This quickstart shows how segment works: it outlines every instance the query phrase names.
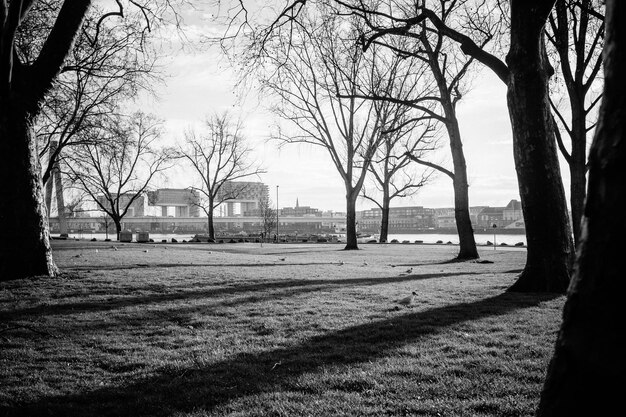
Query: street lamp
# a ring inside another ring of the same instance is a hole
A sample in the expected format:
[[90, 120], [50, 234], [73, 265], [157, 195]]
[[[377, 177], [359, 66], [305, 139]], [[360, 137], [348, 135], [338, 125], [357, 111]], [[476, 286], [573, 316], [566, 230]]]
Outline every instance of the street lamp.
[[496, 232], [497, 224], [495, 223], [493, 223], [492, 228], [493, 226], [494, 236], [494, 252], [496, 249]]
[[276, 242], [280, 241], [279, 240], [279, 199], [278, 195], [279, 197], [278, 191], [279, 193], [279, 187], [277, 184], [276, 189], [276, 208], [277, 206], [276, 213], [276, 219], [277, 217], [276, 224]]

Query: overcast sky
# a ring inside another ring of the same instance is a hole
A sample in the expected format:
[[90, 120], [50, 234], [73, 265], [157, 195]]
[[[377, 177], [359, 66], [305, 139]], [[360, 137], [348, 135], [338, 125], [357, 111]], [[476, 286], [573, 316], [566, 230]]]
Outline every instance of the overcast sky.
[[[179, 51], [166, 60], [165, 70], [169, 76], [164, 86], [159, 89], [159, 100], [150, 104], [149, 109], [165, 120], [167, 129], [167, 140], [170, 144], [182, 139], [184, 130], [191, 126], [198, 126], [206, 114], [230, 110], [243, 118], [247, 138], [254, 144], [255, 154], [268, 172], [260, 179], [270, 187], [272, 201], [276, 201], [276, 186], [279, 186], [279, 207], [294, 206], [297, 197], [301, 205], [307, 205], [324, 210], [345, 211], [345, 193], [342, 181], [324, 149], [308, 145], [288, 145], [279, 149], [276, 143], [266, 141], [275, 118], [262, 107], [263, 99], [250, 94], [244, 103], [238, 101], [235, 89], [236, 79], [224, 59], [220, 59], [220, 50]], [[502, 82], [485, 68], [475, 76], [472, 89], [459, 104], [458, 110], [470, 185], [470, 205], [504, 206], [512, 199], [519, 199], [513, 160], [511, 130], [506, 105], [505, 87]], [[453, 207], [453, 193], [451, 180], [444, 175], [440, 175], [413, 197], [393, 201], [392, 206], [419, 205], [429, 207]], [[161, 185], [169, 187], [185, 187], [191, 184], [192, 172], [178, 168], [168, 176], [167, 182]], [[188, 25], [187, 34], [192, 41], [197, 34], [210, 31], [211, 25], [194, 17]], [[447, 167], [451, 167], [448, 144], [434, 159]], [[374, 206], [371, 202], [361, 200], [357, 209], [367, 209]]]

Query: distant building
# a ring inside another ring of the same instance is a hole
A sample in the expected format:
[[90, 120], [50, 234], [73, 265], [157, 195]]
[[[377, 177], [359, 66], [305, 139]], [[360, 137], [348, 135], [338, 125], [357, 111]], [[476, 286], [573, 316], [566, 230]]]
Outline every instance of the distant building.
[[503, 211], [503, 219], [506, 221], [514, 221], [522, 219], [523, 217], [522, 207], [520, 202], [516, 200], [511, 200], [508, 204]]
[[307, 217], [316, 216], [318, 217], [322, 215], [322, 213], [319, 209], [313, 208], [309, 206], [300, 206], [297, 198], [295, 207], [284, 207], [280, 209], [280, 215], [288, 217]]
[[[435, 227], [434, 213], [433, 209], [425, 208], [421, 206], [411, 206], [407, 207], [390, 207], [389, 212], [389, 233], [408, 231], [415, 231], [427, 229]], [[359, 212], [357, 216], [359, 224], [359, 230], [366, 232], [379, 232], [382, 219], [382, 209], [378, 207], [370, 209]]]
[[148, 198], [148, 204], [151, 206], [161, 207], [161, 217], [168, 217], [168, 207], [175, 207], [175, 217], [199, 217], [199, 208], [197, 204], [199, 200], [198, 192], [188, 189], [178, 189], [164, 188], [147, 192]]
[[265, 184], [261, 182], [244, 182], [226, 181], [221, 187], [216, 198], [220, 201], [224, 201], [220, 207], [222, 210], [221, 214], [230, 217], [235, 216], [235, 204], [239, 204], [239, 212], [241, 216], [254, 215], [254, 210], [259, 208], [259, 201], [269, 198], [269, 187]]
[[502, 227], [506, 225], [503, 215], [504, 207], [486, 207], [478, 214], [477, 218], [477, 222], [476, 226], [480, 228], [493, 228], [493, 224], [497, 227]]

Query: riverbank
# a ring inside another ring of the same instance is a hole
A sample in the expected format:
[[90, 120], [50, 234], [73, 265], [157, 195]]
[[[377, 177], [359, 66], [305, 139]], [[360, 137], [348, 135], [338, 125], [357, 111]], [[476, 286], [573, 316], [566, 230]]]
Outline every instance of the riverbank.
[[[560, 320], [564, 297], [511, 294], [505, 292], [524, 266], [526, 251], [480, 249], [481, 262], [450, 262], [458, 249], [444, 245], [363, 245], [360, 251], [344, 251], [332, 244], [146, 244], [78, 241], [53, 241], [54, 257], [64, 273], [59, 279], [26, 279], [0, 283], [0, 381], [0, 415], [152, 415], [156, 416], [349, 415], [533, 415]], [[396, 302], [412, 292], [417, 294], [409, 307]]]

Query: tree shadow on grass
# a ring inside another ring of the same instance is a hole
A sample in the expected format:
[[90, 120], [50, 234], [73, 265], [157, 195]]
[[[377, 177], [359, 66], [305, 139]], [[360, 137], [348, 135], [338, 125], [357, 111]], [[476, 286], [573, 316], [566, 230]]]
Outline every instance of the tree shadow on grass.
[[249, 301], [253, 302], [273, 298], [277, 295], [273, 293], [262, 296], [258, 295], [260, 291], [274, 291], [291, 290], [286, 294], [278, 294], [293, 296], [299, 293], [324, 290], [342, 286], [369, 286], [411, 282], [429, 279], [478, 274], [473, 272], [455, 272], [453, 273], [437, 273], [375, 278], [318, 279], [304, 279], [265, 281], [257, 283], [198, 290], [180, 290], [180, 288], [171, 288], [172, 292], [135, 296], [119, 295], [116, 299], [90, 302], [76, 302], [17, 309], [7, 312], [0, 313], [0, 319], [8, 321], [20, 319], [29, 316], [37, 316], [69, 314], [76, 314], [82, 312], [89, 312], [108, 311], [134, 306], [204, 299], [209, 299], [246, 293], [256, 294]]
[[[166, 367], [156, 370], [151, 376], [125, 384], [102, 388], [82, 393], [46, 397], [32, 403], [6, 407], [0, 410], [2, 415], [61, 415], [65, 416], [92, 415], [104, 416], [133, 415], [145, 415], [162, 416], [201, 410], [209, 412], [220, 406], [245, 396], [284, 391], [307, 392], [312, 389], [297, 382], [302, 374], [320, 371], [322, 367], [356, 365], [381, 358], [406, 344], [415, 343], [450, 326], [487, 317], [499, 316], [521, 309], [535, 306], [542, 302], [558, 297], [558, 295], [518, 294], [505, 293], [493, 297], [472, 302], [456, 304], [392, 317], [386, 319], [350, 327], [318, 336], [296, 345], [253, 354], [244, 353], [212, 364], [201, 364], [185, 369], [173, 369]], [[323, 386], [314, 388], [320, 392], [327, 388]]]
[[174, 268], [197, 267], [264, 267], [287, 266], [299, 266], [322, 265], [330, 265], [337, 264], [337, 262], [321, 262], [295, 263], [276, 262], [272, 263], [247, 263], [235, 264], [231, 263], [225, 264], [195, 263], [139, 263], [124, 265], [115, 264], [113, 265], [86, 265], [68, 266], [62, 269], [72, 271], [73, 271], [124, 270], [155, 268]]

